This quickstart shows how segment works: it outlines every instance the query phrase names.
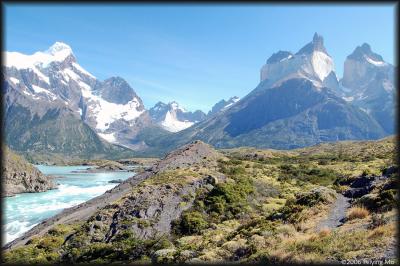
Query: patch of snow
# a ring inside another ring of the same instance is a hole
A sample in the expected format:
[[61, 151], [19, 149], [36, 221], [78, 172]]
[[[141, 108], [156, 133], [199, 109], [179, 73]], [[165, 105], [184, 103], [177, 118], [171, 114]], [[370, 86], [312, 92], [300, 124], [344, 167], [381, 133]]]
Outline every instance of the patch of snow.
[[312, 55], [311, 62], [314, 70], [320, 80], [323, 81], [330, 73], [330, 72], [334, 71], [334, 65], [332, 59], [328, 55], [323, 52], [318, 51], [314, 51]]
[[[73, 70], [72, 70], [68, 68], [67, 68], [63, 70], [63, 74], [64, 73], [70, 78], [77, 82], [81, 81], [80, 80], [79, 74], [78, 76]], [[69, 82], [69, 79], [68, 80]]]
[[289, 55], [288, 57], [284, 58], [282, 58], [279, 62], [285, 61], [293, 57], [293, 55]]
[[386, 65], [386, 63], [382, 61], [376, 61], [369, 57], [365, 55], [364, 54], [365, 59], [371, 64], [372, 64], [376, 66], [382, 66]]
[[78, 84], [82, 87], [87, 91], [87, 90], [91, 90], [91, 87], [87, 84], [85, 82], [79, 81]]
[[235, 97], [230, 98], [228, 102], [231, 102], [225, 106], [220, 110], [223, 111], [224, 111], [229, 108], [233, 105], [240, 100], [240, 98], [235, 96]]
[[171, 132], [177, 132], [185, 129], [193, 125], [194, 124], [193, 122], [185, 121], [180, 121], [175, 118], [171, 113], [169, 110], [166, 114], [165, 119], [162, 121], [161, 126], [167, 130]]
[[20, 83], [20, 82], [17, 78], [11, 77], [10, 76], [10, 80], [16, 85]]
[[32, 94], [25, 90], [22, 90], [23, 93], [30, 96], [34, 96]]
[[369, 109], [367, 109], [360, 107], [361, 110], [368, 114], [370, 114], [371, 110]]
[[26, 55], [21, 53], [15, 52], [5, 52], [5, 63], [6, 67], [14, 67], [18, 69], [25, 69], [34, 68], [37, 66], [44, 68], [48, 67], [50, 63], [55, 62], [61, 62], [65, 60], [68, 56], [72, 54], [72, 50], [69, 46], [61, 42], [57, 42], [46, 51], [44, 52], [37, 52], [31, 55]]
[[96, 77], [95, 77], [87, 71], [80, 66], [80, 65], [76, 63], [72, 63], [73, 67], [74, 67], [80, 72], [94, 79], [96, 79]]
[[383, 82], [383, 87], [385, 91], [390, 92], [392, 92], [394, 90], [394, 86], [393, 85], [390, 81], [386, 80]]
[[230, 99], [232, 100], [232, 101], [236, 103], [237, 102], [241, 99], [238, 97], [234, 97]]
[[48, 95], [53, 99], [51, 100], [56, 100], [57, 98], [54, 94], [46, 89], [43, 88], [35, 85], [32, 85], [32, 89], [33, 89], [35, 93], [44, 93]]
[[32, 68], [33, 72], [42, 80], [46, 82], [46, 83], [50, 85], [50, 81], [49, 77], [46, 76], [40, 71], [36, 68], [34, 68], [36, 67]]
[[355, 97], [357, 100], [363, 100], [369, 97], [367, 96], [369, 95], [364, 95], [364, 93], [362, 92], [360, 92], [356, 94]]
[[111, 143], [115, 143], [116, 141], [116, 137], [115, 139], [114, 133], [98, 133], [99, 136], [105, 140]]
[[343, 97], [344, 100], [350, 102], [354, 100], [354, 97], [350, 96], [351, 97]]
[[95, 116], [96, 122], [96, 128], [100, 131], [104, 131], [108, 129], [111, 123], [117, 120], [122, 119], [129, 121], [135, 119], [141, 115], [145, 110], [139, 111], [137, 110], [140, 105], [139, 101], [135, 98], [125, 104], [118, 104], [109, 102], [96, 95], [93, 94], [89, 85], [81, 81], [77, 83], [81, 86], [82, 90], [82, 96], [87, 99], [88, 107], [91, 113]]

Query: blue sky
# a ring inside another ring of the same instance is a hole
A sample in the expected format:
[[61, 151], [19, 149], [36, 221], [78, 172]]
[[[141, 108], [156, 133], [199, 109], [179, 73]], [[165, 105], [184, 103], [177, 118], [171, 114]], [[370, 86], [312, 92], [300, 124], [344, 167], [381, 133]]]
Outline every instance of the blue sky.
[[327, 51], [334, 59], [338, 77], [342, 76], [344, 60], [357, 46], [365, 42], [369, 43], [374, 51], [382, 55], [387, 62], [394, 63], [395, 17], [395, 5], [274, 5], [270, 4], [238, 5], [112, 5], [48, 5], [6, 4], [5, 9], [5, 50], [30, 54], [40, 50], [45, 50], [58, 40], [70, 44], [80, 65], [100, 79], [104, 79], [113, 76], [120, 76], [127, 80], [144, 102], [147, 109], [159, 101], [177, 101], [190, 110], [200, 109], [207, 112], [218, 100], [235, 96], [243, 97], [258, 85], [259, 79], [259, 70], [271, 54], [279, 50], [297, 51], [312, 39], [314, 32], [320, 33], [324, 38]]

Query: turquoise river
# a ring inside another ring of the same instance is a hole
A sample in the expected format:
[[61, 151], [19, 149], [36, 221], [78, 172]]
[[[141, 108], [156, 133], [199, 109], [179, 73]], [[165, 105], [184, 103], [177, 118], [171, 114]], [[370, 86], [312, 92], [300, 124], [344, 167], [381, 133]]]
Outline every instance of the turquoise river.
[[57, 189], [39, 193], [27, 193], [19, 194], [13, 197], [7, 197], [3, 199], [3, 243], [7, 243], [20, 236], [31, 228], [45, 219], [50, 217], [62, 211], [63, 209], [71, 207], [86, 201], [104, 193], [118, 184], [108, 182], [112, 180], [119, 179], [123, 180], [135, 174], [134, 172], [115, 172], [93, 173], [77, 173], [73, 171], [87, 170], [88, 166], [53, 166], [37, 165], [38, 169], [47, 175], [60, 176], [54, 180], [58, 185]]

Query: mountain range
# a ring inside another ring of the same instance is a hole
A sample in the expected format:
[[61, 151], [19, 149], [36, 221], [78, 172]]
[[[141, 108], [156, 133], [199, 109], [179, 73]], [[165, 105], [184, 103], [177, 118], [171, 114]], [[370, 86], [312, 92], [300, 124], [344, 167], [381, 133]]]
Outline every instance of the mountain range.
[[4, 74], [5, 78], [5, 142], [13, 149], [20, 152], [49, 152], [81, 157], [106, 157], [112, 155], [159, 155], [198, 138], [219, 148], [246, 146], [265, 148], [288, 149], [312, 145], [322, 142], [353, 139], [377, 139], [394, 133], [394, 102], [396, 90], [394, 84], [394, 66], [384, 61], [381, 56], [373, 52], [368, 44], [359, 45], [344, 61], [344, 74], [342, 79], [338, 79], [332, 58], [325, 49], [323, 37], [316, 33], [311, 41], [297, 52], [279, 51], [270, 56], [260, 71], [260, 84], [241, 99], [235, 97], [217, 102], [207, 114], [199, 110], [190, 112], [174, 101], [169, 103], [158, 102], [155, 106], [147, 110], [133, 88], [121, 77], [112, 77], [102, 81], [95, 77], [79, 65], [70, 47], [58, 41], [46, 51], [27, 55], [16, 52], [5, 52]]

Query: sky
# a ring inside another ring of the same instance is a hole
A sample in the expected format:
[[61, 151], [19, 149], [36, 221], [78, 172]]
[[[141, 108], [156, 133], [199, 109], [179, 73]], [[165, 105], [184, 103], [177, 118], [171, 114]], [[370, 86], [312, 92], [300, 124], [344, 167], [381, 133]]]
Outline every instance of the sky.
[[316, 31], [324, 37], [325, 47], [334, 60], [337, 74], [340, 78], [343, 74], [343, 64], [346, 57], [359, 45], [365, 42], [369, 43], [374, 51], [382, 56], [386, 62], [395, 63], [395, 4], [375, 5], [343, 5], [335, 4], [327, 5], [229, 4], [197, 5], [193, 4], [183, 5], [173, 4], [167, 5], [121, 4], [117, 5], [27, 4], [5, 4], [4, 46], [6, 51], [15, 51], [27, 54], [45, 50], [58, 40], [71, 46], [78, 63], [88, 71], [101, 80], [114, 76], [119, 76], [125, 79], [142, 99], [146, 108], [150, 108], [159, 101], [168, 102], [175, 100], [189, 110], [202, 109], [205, 113], [219, 100], [236, 96], [243, 97], [256, 87], [259, 82], [261, 67], [272, 54], [280, 50], [295, 52], [312, 40], [313, 35]]

